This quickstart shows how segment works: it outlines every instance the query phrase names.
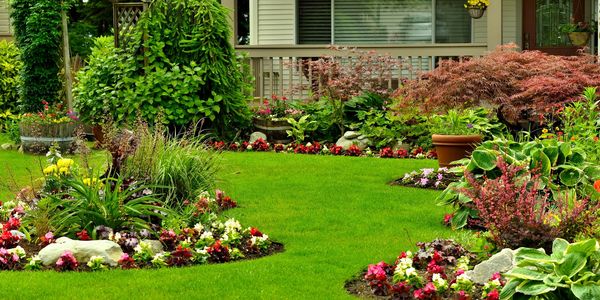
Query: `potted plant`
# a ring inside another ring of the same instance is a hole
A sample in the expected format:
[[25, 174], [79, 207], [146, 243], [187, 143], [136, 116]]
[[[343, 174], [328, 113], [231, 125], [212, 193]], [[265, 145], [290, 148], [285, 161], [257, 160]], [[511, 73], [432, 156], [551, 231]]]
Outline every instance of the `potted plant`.
[[79, 119], [75, 113], [71, 111], [64, 110], [62, 104], [58, 104], [54, 106], [50, 106], [47, 101], [41, 101], [44, 106], [43, 111], [36, 113], [26, 113], [21, 116], [19, 124], [20, 136], [21, 141], [24, 151], [37, 153], [46, 151], [55, 143], [60, 147], [61, 151], [67, 151], [71, 146], [75, 138], [75, 130]]
[[262, 103], [263, 104], [256, 109], [253, 119], [253, 123], [256, 130], [263, 132], [267, 137], [268, 140], [274, 143], [289, 143], [290, 140], [286, 131], [292, 129], [288, 121], [289, 117], [296, 119], [303, 114], [303, 111], [292, 107], [286, 97], [278, 97], [274, 94], [269, 101], [266, 97]]
[[452, 165], [452, 162], [468, 157], [475, 148], [477, 144], [481, 142], [483, 137], [481, 133], [489, 133], [494, 126], [490, 123], [487, 110], [480, 108], [460, 111], [458, 110], [449, 110], [445, 115], [435, 115], [430, 118], [431, 125], [432, 141], [437, 151], [439, 167], [448, 167]]
[[486, 9], [489, 5], [490, 4], [489, 0], [467, 0], [467, 1], [464, 5], [464, 6], [467, 10], [470, 16], [474, 19], [478, 19], [482, 17]]
[[559, 26], [559, 31], [568, 35], [572, 45], [580, 47], [587, 45], [591, 35], [595, 30], [597, 26], [594, 21], [589, 22], [576, 22], [572, 19], [571, 22], [567, 24], [563, 24]]

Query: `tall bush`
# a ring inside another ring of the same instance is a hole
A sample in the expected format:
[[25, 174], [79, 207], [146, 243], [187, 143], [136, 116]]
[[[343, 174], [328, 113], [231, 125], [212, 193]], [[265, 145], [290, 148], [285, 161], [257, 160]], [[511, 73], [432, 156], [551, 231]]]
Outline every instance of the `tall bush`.
[[596, 57], [585, 54], [570, 57], [549, 55], [538, 51], [516, 51], [516, 45], [500, 46], [494, 51], [485, 56], [459, 62], [450, 60], [441, 62], [439, 66], [419, 79], [409, 81], [395, 93], [404, 100], [404, 104], [416, 105], [427, 111], [444, 111], [451, 108], [476, 106], [486, 104], [500, 108], [503, 116], [512, 123], [522, 119], [538, 120], [546, 114], [574, 99], [579, 97], [580, 91], [587, 86], [600, 86], [600, 65], [596, 63]]
[[19, 57], [19, 50], [14, 43], [5, 41], [0, 41], [0, 113], [9, 110], [14, 111], [17, 104], [18, 98], [19, 74], [22, 67], [22, 63]]
[[[220, 134], [234, 133], [249, 123], [250, 117], [246, 101], [250, 96], [242, 91], [248, 91], [242, 70], [242, 62], [237, 58], [233, 47], [229, 42], [230, 33], [227, 10], [215, 0], [202, 1], [198, 0], [155, 0], [139, 21], [124, 52], [104, 50], [118, 56], [114, 59], [92, 55], [89, 66], [80, 73], [81, 82], [76, 91], [76, 96], [82, 115], [90, 117], [101, 108], [98, 103], [105, 100], [105, 95], [119, 99], [106, 109], [115, 112], [116, 121], [133, 121], [139, 113], [146, 121], [154, 121], [159, 113], [163, 113], [165, 122], [172, 125], [183, 126], [203, 118], [207, 119]], [[93, 82], [101, 82], [102, 86], [95, 86]], [[112, 67], [118, 70], [108, 72]], [[108, 62], [113, 66], [104, 66]]]
[[58, 0], [14, 0], [11, 4], [12, 11], [11, 15], [15, 29], [15, 41], [21, 52], [21, 58], [23, 62], [23, 67], [21, 72], [20, 101], [20, 107], [23, 112], [35, 112], [43, 109], [41, 101], [46, 100], [49, 104], [59, 101], [59, 91], [62, 85], [59, 75], [61, 36], [61, 18], [62, 2]]

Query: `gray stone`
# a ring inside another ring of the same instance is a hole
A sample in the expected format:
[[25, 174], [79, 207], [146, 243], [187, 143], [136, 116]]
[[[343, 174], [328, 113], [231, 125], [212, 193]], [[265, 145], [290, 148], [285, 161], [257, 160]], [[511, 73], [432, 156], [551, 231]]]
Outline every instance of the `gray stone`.
[[150, 240], [146, 239], [141, 241], [142, 242], [144, 242], [148, 244], [154, 255], [155, 254], [161, 253], [164, 251], [162, 243], [158, 240]]
[[102, 256], [107, 264], [115, 267], [123, 254], [123, 252], [120, 246], [114, 242], [107, 240], [103, 240], [83, 241], [75, 240], [65, 237], [61, 237], [56, 240], [56, 242], [45, 247], [39, 252], [39, 257], [44, 265], [50, 265], [55, 264], [59, 257], [67, 250], [72, 252], [78, 262], [83, 263], [88, 262], [91, 256]]
[[356, 138], [360, 136], [360, 134], [359, 132], [351, 131], [346, 131], [343, 136], [345, 138], [349, 140], [355, 139]]
[[261, 138], [266, 141], [267, 140], [267, 136], [264, 133], [260, 132], [256, 131], [258, 132], [253, 132], [250, 136], [249, 143], [253, 143], [260, 138]]
[[3, 150], [10, 150], [14, 149], [15, 145], [9, 143], [5, 143], [0, 146], [0, 148]]
[[344, 137], [341, 137], [336, 143], [337, 146], [341, 146], [344, 150], [348, 150], [352, 144], [356, 145], [360, 150], [364, 150], [365, 148], [369, 146], [370, 142], [368, 139], [358, 140], [360, 139], [348, 139]]
[[368, 137], [364, 135], [361, 135], [356, 138], [359, 140], [364, 140], [368, 139]]
[[474, 267], [474, 269], [466, 272], [466, 273], [474, 282], [478, 283], [483, 284], [489, 280], [492, 275], [498, 272], [502, 273], [508, 271], [513, 268], [514, 264], [514, 252], [510, 249], [506, 248], [494, 255], [487, 260], [482, 262]]

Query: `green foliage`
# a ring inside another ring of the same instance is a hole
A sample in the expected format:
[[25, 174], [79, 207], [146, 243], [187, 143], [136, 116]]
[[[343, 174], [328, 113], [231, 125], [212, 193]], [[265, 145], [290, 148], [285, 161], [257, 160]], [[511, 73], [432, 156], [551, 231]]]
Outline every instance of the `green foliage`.
[[23, 66], [21, 73], [20, 98], [20, 109], [24, 112], [36, 112], [42, 109], [41, 101], [45, 100], [50, 103], [56, 103], [59, 99], [59, 91], [62, 85], [59, 75], [59, 71], [61, 39], [61, 18], [62, 2], [57, 0], [14, 0], [11, 4], [12, 11], [11, 15], [15, 29], [15, 41], [21, 52], [21, 59]]
[[385, 102], [385, 99], [381, 95], [371, 92], [367, 92], [359, 96], [354, 97], [344, 103], [344, 109], [345, 119], [347, 123], [351, 123], [356, 122], [361, 120], [359, 113], [372, 110], [383, 110]]
[[566, 240], [557, 239], [553, 241], [552, 253], [548, 256], [543, 249], [519, 248], [515, 254], [515, 267], [505, 274], [509, 280], [500, 295], [501, 299], [511, 299], [522, 296], [537, 297], [541, 299], [600, 299], [600, 247], [595, 238], [569, 244]]
[[94, 39], [96, 35], [97, 29], [94, 25], [81, 21], [77, 22], [74, 22], [69, 25], [69, 43], [72, 57], [79, 56], [83, 57], [87, 57], [91, 53], [91, 49], [94, 45]]
[[[547, 139], [521, 143], [502, 140], [486, 141], [476, 148], [471, 159], [462, 160], [465, 168], [474, 175], [476, 180], [495, 179], [502, 175], [497, 165], [497, 157], [502, 157], [507, 163], [526, 167], [530, 170], [538, 169], [542, 183], [539, 188], [549, 188], [552, 193], [551, 198], [555, 199], [561, 194], [573, 193], [573, 199], [590, 197], [595, 200], [600, 199], [600, 193], [593, 188], [594, 181], [600, 178], [600, 168], [588, 162], [586, 158], [586, 153], [580, 148], [568, 142], [560, 142], [556, 140]], [[456, 190], [470, 187], [463, 175], [460, 181], [452, 183], [438, 196], [437, 200], [440, 205], [452, 205], [457, 209], [452, 222], [453, 226], [459, 228], [465, 226], [468, 216], [477, 217], [477, 211], [472, 208], [471, 204], [472, 200]], [[462, 174], [463, 168], [454, 168], [455, 172]]]
[[177, 206], [179, 202], [188, 199], [195, 199], [201, 191], [214, 190], [216, 181], [216, 174], [218, 170], [218, 157], [216, 153], [209, 151], [201, 139], [193, 136], [193, 130], [178, 138], [170, 138], [162, 128], [158, 127], [153, 130], [139, 125], [135, 130], [140, 136], [138, 146], [132, 155], [125, 161], [122, 172], [126, 178], [132, 177], [144, 180], [154, 187], [155, 192], [162, 194], [168, 205]]
[[317, 122], [313, 120], [309, 120], [310, 115], [306, 115], [297, 120], [293, 118], [288, 118], [287, 121], [291, 126], [291, 130], [286, 130], [287, 135], [293, 138], [296, 143], [303, 143], [304, 141], [306, 132], [314, 131], [317, 127]]
[[17, 106], [18, 97], [19, 79], [20, 81], [19, 75], [23, 64], [19, 58], [20, 54], [19, 50], [14, 43], [2, 40], [0, 43], [0, 111], [12, 110], [14, 112]]
[[597, 138], [599, 134], [598, 131], [600, 127], [600, 110], [595, 88], [585, 88], [582, 101], [576, 101], [565, 107], [561, 119], [563, 126], [563, 138], [566, 140], [571, 140], [585, 151], [588, 160], [596, 163], [600, 162], [600, 149]]
[[67, 188], [66, 193], [55, 195], [49, 195], [46, 203], [50, 218], [49, 223], [55, 235], [71, 235], [84, 229], [91, 233], [96, 226], [102, 225], [112, 228], [113, 230], [132, 229], [138, 230], [150, 228], [150, 217], [162, 218], [164, 213], [169, 213], [168, 209], [162, 206], [160, 200], [150, 195], [145, 195], [144, 191], [148, 187], [143, 185], [133, 186], [125, 185], [122, 178], [104, 180], [104, 184], [84, 182], [81, 178], [66, 178], [62, 184]]
[[[104, 41], [98, 42], [90, 57], [90, 62], [79, 75], [81, 81], [76, 90], [76, 97], [83, 119], [95, 120], [96, 112], [105, 110], [113, 112], [114, 122], [125, 122], [135, 120], [138, 114], [152, 123], [160, 112], [164, 115], [163, 121], [171, 125], [184, 126], [205, 117], [220, 135], [232, 135], [250, 124], [250, 114], [246, 101], [249, 97], [248, 85], [243, 81], [248, 75], [242, 60], [238, 59], [229, 41], [230, 33], [227, 10], [214, 0], [206, 1], [156, 0], [143, 15], [136, 27], [125, 51], [115, 50]], [[102, 53], [111, 55], [103, 58]]]
[[500, 123], [495, 119], [490, 117], [490, 112], [483, 108], [476, 108], [478, 109], [455, 110], [454, 109], [450, 110], [444, 115], [433, 115], [430, 119], [432, 134], [453, 135], [461, 135], [482, 134], [491, 135], [495, 133], [497, 134], [501, 132], [505, 129], [504, 125]]
[[333, 108], [330, 102], [325, 99], [320, 99], [319, 101], [311, 102], [303, 104], [298, 104], [298, 108], [305, 112], [305, 114], [310, 115], [313, 120], [317, 122], [316, 123], [317, 129], [311, 133], [312, 140], [319, 141], [323, 140], [334, 141], [339, 137], [339, 133], [336, 128], [331, 117], [333, 113]]
[[394, 147], [402, 143], [405, 139], [403, 133], [404, 130], [407, 126], [402, 118], [393, 114], [392, 112], [386, 111], [379, 109], [373, 109], [365, 111], [357, 111], [358, 122], [349, 126], [359, 130], [363, 135], [367, 136], [372, 143], [378, 148], [389, 146]]

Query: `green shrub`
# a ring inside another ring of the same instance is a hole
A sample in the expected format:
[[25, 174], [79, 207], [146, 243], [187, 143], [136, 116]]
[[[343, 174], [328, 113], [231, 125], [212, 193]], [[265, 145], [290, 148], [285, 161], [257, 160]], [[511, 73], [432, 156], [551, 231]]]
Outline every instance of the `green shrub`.
[[[185, 126], [205, 117], [220, 135], [232, 135], [249, 125], [250, 115], [246, 101], [250, 98], [248, 87], [243, 81], [248, 75], [241, 70], [246, 69], [229, 42], [230, 33], [227, 10], [214, 0], [204, 1], [156, 0], [143, 15], [128, 40], [126, 51], [112, 50], [108, 44], [97, 42], [87, 66], [79, 75], [81, 81], [76, 90], [77, 105], [84, 119], [94, 119], [97, 111], [112, 111], [115, 122], [132, 121], [139, 115], [148, 122], [153, 122], [159, 113], [164, 116], [163, 120], [170, 125]], [[115, 56], [110, 58], [97, 56], [103, 52]]]
[[23, 112], [34, 112], [41, 111], [43, 107], [41, 101], [45, 100], [51, 104], [59, 101], [59, 92], [62, 87], [61, 80], [58, 75], [60, 70], [59, 65], [61, 58], [60, 54], [61, 44], [61, 19], [62, 1], [54, 0], [14, 0], [11, 4], [12, 11], [11, 16], [15, 30], [15, 41], [21, 52], [21, 58], [23, 65], [21, 73], [20, 98], [20, 107]]
[[19, 75], [23, 64], [19, 58], [20, 54], [19, 50], [14, 43], [6, 41], [0, 41], [0, 111], [4, 112], [8, 110], [15, 112], [17, 105], [18, 97], [19, 79], [20, 81]]

